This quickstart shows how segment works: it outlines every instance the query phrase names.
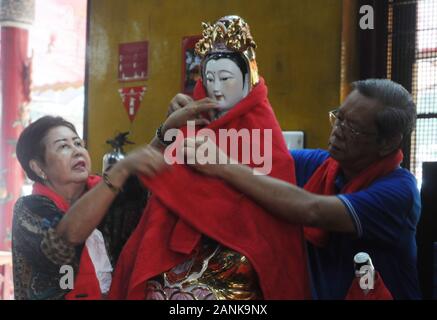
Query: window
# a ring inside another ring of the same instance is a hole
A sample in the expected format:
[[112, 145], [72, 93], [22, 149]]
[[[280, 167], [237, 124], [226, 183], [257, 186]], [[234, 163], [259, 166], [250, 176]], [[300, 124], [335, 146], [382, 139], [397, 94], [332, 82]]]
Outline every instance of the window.
[[[87, 0], [63, 1], [51, 0], [35, 1], [35, 19], [29, 34], [29, 46], [32, 58], [32, 75], [31, 100], [28, 106], [30, 121], [34, 122], [39, 118], [46, 115], [60, 116], [74, 124], [79, 135], [83, 137], [84, 109], [85, 48], [86, 42], [86, 18]], [[33, 185], [28, 179], [23, 187], [23, 194], [29, 194]]]
[[388, 57], [387, 70], [388, 77], [402, 84], [412, 92], [417, 106], [418, 118], [416, 124], [416, 128], [411, 137], [410, 154], [410, 170], [417, 177], [419, 188], [422, 182], [422, 163], [426, 161], [437, 161], [437, 0], [391, 0], [389, 8]]
[[422, 162], [427, 161], [437, 161], [437, 0], [423, 0], [418, 2], [417, 19], [416, 61], [415, 68], [415, 84], [414, 93], [416, 100], [418, 117], [414, 139], [412, 139], [412, 169], [420, 183], [422, 178]]
[[81, 137], [83, 133], [84, 99], [85, 57], [86, 35], [86, 18], [87, 0], [66, 1], [46, 0], [35, 2], [35, 20], [31, 29], [29, 40], [29, 45], [31, 49], [33, 62], [32, 69], [32, 84], [31, 93], [32, 97], [29, 107], [31, 122], [45, 115], [58, 115], [73, 123]]

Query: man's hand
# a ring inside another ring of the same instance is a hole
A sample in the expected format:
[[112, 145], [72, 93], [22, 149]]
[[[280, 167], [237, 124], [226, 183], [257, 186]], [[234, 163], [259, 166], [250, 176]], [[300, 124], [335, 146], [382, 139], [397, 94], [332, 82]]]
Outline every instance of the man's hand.
[[233, 161], [210, 139], [206, 135], [194, 138], [185, 138], [183, 146], [183, 151], [186, 163], [198, 171], [211, 176], [220, 176], [223, 171], [228, 164], [237, 162]]

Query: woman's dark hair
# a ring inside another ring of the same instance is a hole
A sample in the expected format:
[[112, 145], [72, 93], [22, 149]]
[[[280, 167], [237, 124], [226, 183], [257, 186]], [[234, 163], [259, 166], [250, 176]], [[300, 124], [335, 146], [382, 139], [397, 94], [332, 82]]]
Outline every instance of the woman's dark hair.
[[248, 76], [248, 68], [247, 64], [245, 60], [240, 53], [234, 52], [221, 52], [217, 53], [213, 53], [206, 56], [202, 64], [202, 78], [204, 82], [204, 85], [206, 85], [205, 81], [206, 77], [205, 71], [207, 63], [211, 60], [217, 60], [225, 58], [229, 59], [236, 63], [242, 73], [243, 77], [243, 87], [244, 89], [245, 79], [246, 81], [246, 76]]
[[389, 138], [394, 136], [399, 133], [403, 135], [403, 139], [407, 138], [414, 128], [416, 120], [416, 107], [411, 95], [402, 85], [387, 79], [369, 79], [354, 82], [352, 87], [364, 96], [378, 100], [384, 107], [376, 113], [376, 123], [380, 138]]
[[64, 126], [70, 129], [77, 134], [77, 132], [73, 124], [60, 117], [44, 116], [31, 124], [23, 130], [18, 140], [16, 147], [16, 154], [21, 166], [31, 180], [42, 183], [42, 179], [31, 169], [29, 164], [30, 160], [36, 160], [45, 165], [45, 148], [44, 139], [50, 130], [55, 127]]

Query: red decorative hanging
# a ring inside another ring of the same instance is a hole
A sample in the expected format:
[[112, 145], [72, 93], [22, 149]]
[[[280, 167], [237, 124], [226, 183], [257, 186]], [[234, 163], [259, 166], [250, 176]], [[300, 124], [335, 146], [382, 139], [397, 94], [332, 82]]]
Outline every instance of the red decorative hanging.
[[135, 118], [146, 89], [146, 87], [144, 86], [140, 86], [136, 87], [131, 87], [123, 88], [119, 89], [119, 91], [123, 104], [128, 115], [130, 121], [133, 122], [134, 118]]
[[119, 64], [118, 69], [119, 73], [118, 77], [120, 82], [133, 81], [146, 80], [148, 76], [148, 41], [144, 41], [140, 42], [126, 43], [119, 44]]

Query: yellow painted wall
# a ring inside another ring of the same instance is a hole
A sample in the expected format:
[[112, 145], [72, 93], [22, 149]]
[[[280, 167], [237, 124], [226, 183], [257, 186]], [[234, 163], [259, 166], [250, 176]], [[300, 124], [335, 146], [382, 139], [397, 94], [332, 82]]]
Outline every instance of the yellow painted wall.
[[[214, 22], [219, 17], [230, 14], [241, 15], [250, 26], [252, 34], [258, 45], [257, 54], [258, 67], [268, 86], [270, 101], [284, 130], [303, 130], [306, 135], [307, 148], [326, 147], [329, 131], [327, 112], [339, 104], [340, 82], [340, 63], [342, 0], [122, 0], [90, 0], [90, 38], [88, 52], [89, 73], [88, 92], [88, 145], [93, 161], [93, 171], [100, 172], [102, 155], [110, 149], [105, 140], [118, 132], [132, 130], [131, 138], [135, 143], [148, 142], [153, 136], [156, 129], [164, 119], [169, 101], [181, 89], [181, 41], [183, 36], [200, 34], [202, 21]], [[117, 78], [118, 43], [149, 40], [149, 80], [140, 82], [120, 83]], [[118, 93], [118, 88], [146, 84], [147, 91], [136, 119], [131, 127]]]

